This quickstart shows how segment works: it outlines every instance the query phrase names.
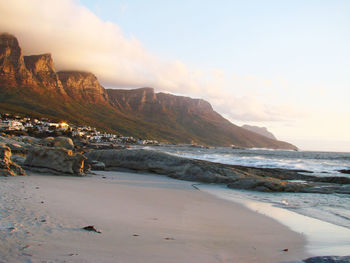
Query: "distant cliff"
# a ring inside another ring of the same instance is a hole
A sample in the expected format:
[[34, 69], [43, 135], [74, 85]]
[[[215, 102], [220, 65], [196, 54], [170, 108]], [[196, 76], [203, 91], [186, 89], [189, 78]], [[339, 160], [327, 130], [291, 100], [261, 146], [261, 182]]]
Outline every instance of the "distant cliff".
[[80, 124], [87, 124], [104, 130], [143, 138], [156, 139], [160, 141], [172, 143], [194, 143], [219, 146], [228, 146], [233, 144], [242, 147], [252, 147], [296, 149], [294, 145], [265, 137], [237, 126], [233, 124], [214, 111], [207, 101], [163, 93], [155, 93], [152, 88], [143, 88], [130, 90], [110, 89], [104, 89], [92, 73], [76, 71], [55, 71], [52, 58], [50, 54], [23, 56], [17, 40], [14, 36], [7, 34], [0, 34], [0, 111], [14, 112], [70, 121]]
[[271, 139], [276, 140], [278, 139], [269, 131], [268, 131], [266, 127], [253, 126], [247, 125], [240, 126], [245, 129], [256, 133], [264, 136]]

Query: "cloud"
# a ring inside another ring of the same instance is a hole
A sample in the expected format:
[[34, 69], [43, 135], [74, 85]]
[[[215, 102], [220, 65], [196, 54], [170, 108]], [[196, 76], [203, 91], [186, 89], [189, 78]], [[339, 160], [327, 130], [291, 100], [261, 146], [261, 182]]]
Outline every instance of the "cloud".
[[[255, 94], [257, 90], [274, 85], [273, 81], [260, 79], [253, 76], [243, 77], [232, 73], [228, 78], [220, 69], [213, 69], [206, 72], [190, 69], [180, 61], [165, 61], [147, 51], [140, 41], [133, 37], [129, 38], [125, 37], [121, 28], [117, 25], [107, 21], [103, 21], [92, 12], [75, 0], [0, 0], [0, 27], [2, 31], [11, 33], [17, 36], [25, 54], [52, 53], [57, 70], [68, 70], [73, 69], [93, 72], [105, 87], [125, 88], [149, 86], [161, 91], [204, 98], [210, 101], [218, 112], [227, 114], [231, 119], [252, 121], [267, 120], [277, 121], [283, 119], [293, 118], [293, 112], [276, 106], [268, 106]], [[122, 10], [126, 10], [127, 6], [122, 6]]]

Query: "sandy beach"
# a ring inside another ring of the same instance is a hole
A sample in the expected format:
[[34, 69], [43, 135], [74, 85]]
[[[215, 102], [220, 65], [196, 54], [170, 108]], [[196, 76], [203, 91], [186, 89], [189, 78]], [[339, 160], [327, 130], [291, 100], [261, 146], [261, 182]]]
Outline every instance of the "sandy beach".
[[[241, 205], [220, 199], [195, 189], [191, 182], [181, 181], [155, 175], [120, 172], [98, 172], [96, 176], [80, 177], [56, 176], [30, 173], [25, 177], [0, 178], [0, 262], [129, 262], [133, 263], [144, 262], [202, 262], [269, 263], [290, 261], [307, 257], [304, 238], [272, 219], [249, 210]], [[103, 233], [90, 232], [80, 229], [91, 224]]]

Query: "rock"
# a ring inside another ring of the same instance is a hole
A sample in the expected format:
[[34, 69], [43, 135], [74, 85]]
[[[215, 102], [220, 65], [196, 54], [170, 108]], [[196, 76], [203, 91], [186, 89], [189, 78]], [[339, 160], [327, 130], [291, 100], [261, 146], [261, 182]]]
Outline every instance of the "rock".
[[338, 257], [340, 256], [323, 256], [321, 257], [317, 257], [309, 258], [303, 261], [303, 262], [308, 263], [350, 263], [350, 256]]
[[336, 184], [350, 184], [350, 179], [349, 177], [333, 176], [328, 176], [326, 177], [317, 177], [312, 180], [312, 181], [317, 182], [331, 183]]
[[341, 173], [348, 174], [350, 174], [350, 169], [343, 169], [338, 171]]
[[89, 226], [83, 227], [82, 229], [89, 231], [98, 232], [96, 233], [100, 233], [102, 232], [98, 230], [94, 227], [96, 226], [91, 225]]
[[52, 147], [53, 146], [53, 142], [55, 138], [53, 137], [47, 137], [42, 139], [40, 144], [44, 146]]
[[11, 158], [12, 161], [17, 164], [21, 166], [24, 164], [26, 158], [24, 156], [16, 155], [12, 155]]
[[65, 149], [61, 148], [39, 147], [34, 147], [28, 154], [24, 164], [24, 167], [31, 170], [41, 172], [52, 172], [56, 174], [71, 174], [81, 176], [85, 175], [84, 172], [84, 163], [85, 157], [79, 153], [75, 154], [70, 150]]
[[25, 173], [23, 169], [18, 165], [11, 160], [11, 154], [12, 156], [11, 150], [10, 148], [3, 144], [0, 144], [0, 175], [5, 176], [10, 176], [25, 175]]
[[[106, 168], [113, 169], [128, 169], [145, 172], [155, 173], [182, 180], [193, 181], [208, 183], [225, 183], [230, 188], [267, 192], [301, 192], [320, 193], [327, 194], [331, 193], [350, 194], [350, 185], [345, 183], [349, 182], [347, 178], [334, 178], [318, 179], [319, 177], [307, 175], [302, 175], [297, 172], [303, 172], [305, 171], [280, 169], [247, 167], [216, 163], [201, 160], [189, 159], [171, 155], [162, 152], [139, 149], [128, 150], [124, 149], [121, 150], [95, 150], [85, 153], [89, 163], [94, 161], [103, 162]], [[299, 183], [287, 181], [288, 180], [307, 179], [307, 182]]]
[[102, 162], [97, 161], [93, 161], [91, 164], [91, 169], [94, 170], [105, 170], [105, 164]]
[[97, 150], [89, 152], [85, 154], [89, 161], [94, 160], [103, 162], [107, 168], [123, 168], [166, 175], [170, 177], [183, 180], [204, 182], [207, 183], [225, 183], [232, 188], [246, 189], [258, 191], [280, 191], [295, 192], [303, 190], [303, 184], [293, 183], [274, 178], [260, 176], [252, 174], [236, 169], [229, 165], [214, 163], [206, 161], [183, 158], [156, 151], [150, 151], [142, 150]]
[[108, 104], [108, 96], [107, 92], [100, 84], [95, 75], [91, 73], [87, 72], [75, 71], [61, 71], [57, 73], [57, 75], [62, 83], [65, 90], [69, 97], [77, 101], [85, 103], [94, 104], [98, 103], [99, 104]]
[[264, 192], [300, 192], [303, 188], [303, 186], [299, 184], [289, 183], [291, 182], [282, 181], [278, 179], [266, 177], [250, 176], [251, 177], [242, 178], [232, 183], [230, 183], [226, 186], [229, 188], [252, 190]]
[[0, 143], [2, 143], [9, 147], [10, 148], [12, 153], [15, 154], [26, 154], [28, 151], [32, 146], [33, 145], [22, 142], [21, 137], [15, 137], [7, 138], [9, 137], [0, 136]]
[[73, 150], [74, 149], [74, 145], [73, 140], [67, 137], [59, 136], [61, 137], [56, 137], [53, 141], [53, 146], [56, 147], [61, 147], [69, 150]]
[[23, 143], [34, 145], [39, 145], [41, 141], [41, 139], [29, 136], [21, 136], [20, 138]]

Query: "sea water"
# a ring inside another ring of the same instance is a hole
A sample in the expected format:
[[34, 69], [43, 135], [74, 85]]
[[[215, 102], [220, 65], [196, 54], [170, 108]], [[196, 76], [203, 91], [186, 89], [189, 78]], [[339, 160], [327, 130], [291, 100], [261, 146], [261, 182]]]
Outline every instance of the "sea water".
[[[222, 185], [210, 185], [202, 184], [198, 186], [200, 190], [205, 191], [224, 199], [240, 203], [249, 208], [272, 217], [296, 231], [305, 234], [314, 248], [310, 250], [318, 255], [332, 253], [340, 255], [350, 255], [350, 195], [342, 194], [289, 193], [270, 193], [230, 189]], [[315, 152], [257, 149], [233, 149], [229, 147], [221, 147], [209, 148], [185, 146], [148, 146], [143, 148], [164, 152], [178, 156], [227, 164], [267, 168], [279, 168], [305, 170], [312, 172], [306, 174], [317, 176], [341, 176], [350, 178], [350, 174], [343, 174], [338, 171], [344, 169], [350, 169], [350, 153], [328, 152]]]

